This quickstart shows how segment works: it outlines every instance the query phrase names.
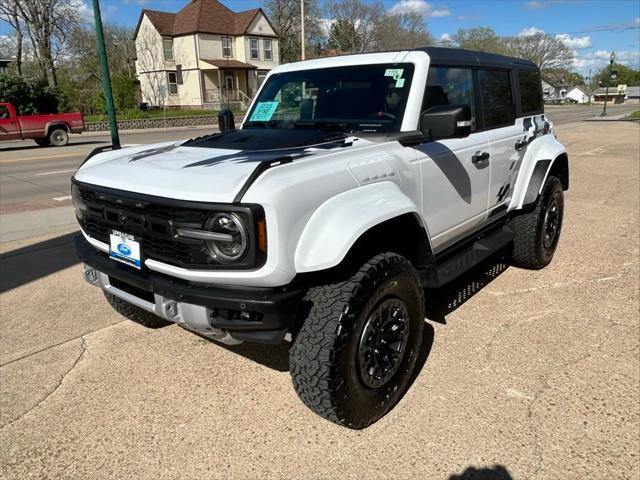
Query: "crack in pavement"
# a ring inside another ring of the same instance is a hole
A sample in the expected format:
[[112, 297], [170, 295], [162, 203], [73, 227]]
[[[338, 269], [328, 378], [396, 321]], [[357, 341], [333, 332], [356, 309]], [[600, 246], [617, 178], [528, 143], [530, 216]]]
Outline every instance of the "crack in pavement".
[[67, 377], [75, 368], [80, 362], [86, 352], [86, 336], [84, 335], [78, 338], [81, 338], [81, 343], [80, 345], [81, 349], [80, 353], [69, 369], [64, 373], [62, 375], [60, 379], [53, 389], [49, 392], [33, 406], [15, 419], [0, 427], [0, 431], [10, 426], [24, 418], [28, 414], [36, 409], [54, 394], [57, 392]]
[[114, 326], [127, 321], [128, 320], [124, 319], [111, 324], [85, 333], [79, 336], [68, 339], [52, 345], [47, 346], [38, 350], [28, 353], [22, 356], [8, 361], [4, 363], [0, 364], [0, 368], [1, 368], [32, 356], [46, 351], [51, 349], [65, 344], [100, 331]]

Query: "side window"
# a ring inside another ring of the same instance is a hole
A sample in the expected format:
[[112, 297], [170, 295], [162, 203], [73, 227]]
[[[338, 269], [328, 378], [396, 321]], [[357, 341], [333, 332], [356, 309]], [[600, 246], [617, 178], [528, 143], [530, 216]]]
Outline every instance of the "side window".
[[9, 119], [10, 117], [9, 111], [7, 106], [3, 105], [0, 105], [0, 119]]
[[232, 45], [231, 38], [229, 37], [222, 37], [222, 41], [223, 57], [228, 58], [228, 57], [232, 57]]
[[168, 76], [168, 80], [169, 92], [170, 95], [176, 95], [178, 92], [177, 72], [167, 72]]
[[164, 59], [167, 60], [174, 60], [173, 49], [173, 39], [169, 38], [165, 38], [163, 39], [163, 43]]
[[431, 107], [439, 105], [470, 105], [472, 116], [472, 130], [476, 130], [476, 120], [473, 84], [473, 77], [471, 69], [442, 67], [432, 67], [429, 71], [427, 81], [427, 85], [424, 98], [422, 110], [423, 112]]
[[510, 77], [508, 71], [494, 70], [479, 70], [478, 75], [481, 92], [484, 122], [485, 129], [494, 128], [511, 124], [515, 121], [515, 112], [511, 87]]
[[272, 43], [270, 39], [264, 39], [263, 47], [264, 51], [264, 59], [268, 61], [272, 61]]
[[250, 58], [254, 60], [258, 60], [259, 58], [259, 43], [257, 38], [251, 38], [250, 41]]
[[522, 115], [530, 115], [537, 114], [542, 112], [542, 91], [540, 75], [538, 71], [524, 70], [518, 72], [521, 105]]

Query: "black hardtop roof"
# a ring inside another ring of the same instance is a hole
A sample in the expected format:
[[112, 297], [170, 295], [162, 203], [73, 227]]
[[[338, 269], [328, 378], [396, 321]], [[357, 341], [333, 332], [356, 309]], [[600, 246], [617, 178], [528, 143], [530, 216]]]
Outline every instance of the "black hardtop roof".
[[502, 68], [538, 69], [537, 65], [528, 60], [496, 54], [455, 48], [435, 47], [414, 48], [413, 51], [421, 51], [425, 52], [429, 55], [432, 64], [437, 65], [468, 66], [497, 67]]

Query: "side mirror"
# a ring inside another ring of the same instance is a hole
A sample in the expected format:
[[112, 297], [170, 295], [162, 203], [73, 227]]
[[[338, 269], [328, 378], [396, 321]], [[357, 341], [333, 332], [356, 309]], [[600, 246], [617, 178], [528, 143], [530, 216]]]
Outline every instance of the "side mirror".
[[469, 105], [438, 105], [430, 108], [422, 113], [420, 120], [420, 130], [426, 139], [433, 140], [452, 138], [463, 138], [469, 136], [471, 129], [471, 110]]
[[227, 132], [225, 131], [235, 130], [235, 124], [233, 112], [229, 109], [222, 109], [218, 115], [218, 126], [221, 132]]

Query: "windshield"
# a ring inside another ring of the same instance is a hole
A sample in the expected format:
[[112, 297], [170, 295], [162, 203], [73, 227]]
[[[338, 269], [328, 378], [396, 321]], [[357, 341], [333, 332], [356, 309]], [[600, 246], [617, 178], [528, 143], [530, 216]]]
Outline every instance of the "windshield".
[[344, 131], [395, 132], [400, 130], [414, 69], [413, 63], [364, 65], [306, 70], [273, 74], [267, 81], [247, 117], [244, 128], [325, 128]]

